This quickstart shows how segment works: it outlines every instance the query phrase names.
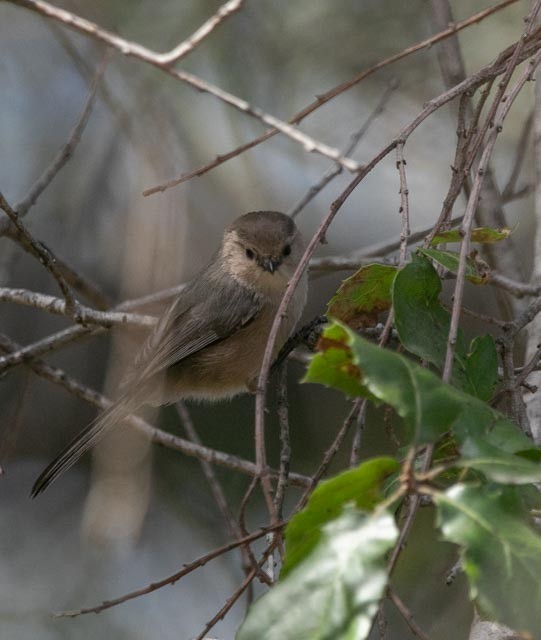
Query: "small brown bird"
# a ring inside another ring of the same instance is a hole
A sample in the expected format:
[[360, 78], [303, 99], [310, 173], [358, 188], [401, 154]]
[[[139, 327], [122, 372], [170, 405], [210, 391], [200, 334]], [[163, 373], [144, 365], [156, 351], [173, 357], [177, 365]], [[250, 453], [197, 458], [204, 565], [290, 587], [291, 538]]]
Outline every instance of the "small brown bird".
[[[211, 400], [230, 397], [255, 388], [269, 332], [286, 287], [294, 272], [304, 251], [303, 240], [293, 220], [284, 214], [271, 211], [249, 212], [238, 218], [225, 230], [221, 246], [206, 267], [190, 281], [164, 314], [141, 348], [114, 404], [81, 432], [41, 474], [32, 488], [31, 497], [37, 496], [102, 438], [109, 430], [143, 405], [163, 405], [187, 398]], [[281, 327], [274, 349], [274, 358], [295, 327], [306, 301], [307, 278], [304, 274], [297, 288]]]

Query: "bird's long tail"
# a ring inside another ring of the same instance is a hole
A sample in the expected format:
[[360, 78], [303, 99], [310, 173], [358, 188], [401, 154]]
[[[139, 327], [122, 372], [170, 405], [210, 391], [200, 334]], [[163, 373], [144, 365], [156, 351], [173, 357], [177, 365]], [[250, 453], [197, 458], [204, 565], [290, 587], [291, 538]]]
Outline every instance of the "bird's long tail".
[[134, 402], [133, 397], [127, 396], [118, 400], [102, 413], [71, 441], [69, 445], [47, 466], [37, 479], [32, 488], [31, 493], [32, 498], [36, 497], [64, 472], [73, 466], [85, 452], [92, 448], [101, 438], [117, 424], [138, 408], [138, 403]]

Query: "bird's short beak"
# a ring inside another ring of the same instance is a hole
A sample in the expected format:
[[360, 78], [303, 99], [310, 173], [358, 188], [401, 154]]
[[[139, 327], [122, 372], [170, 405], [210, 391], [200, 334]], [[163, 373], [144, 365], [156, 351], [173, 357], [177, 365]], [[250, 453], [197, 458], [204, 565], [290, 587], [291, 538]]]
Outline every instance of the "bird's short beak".
[[279, 266], [280, 263], [278, 261], [268, 258], [267, 258], [262, 261], [262, 268], [272, 274], [276, 271]]

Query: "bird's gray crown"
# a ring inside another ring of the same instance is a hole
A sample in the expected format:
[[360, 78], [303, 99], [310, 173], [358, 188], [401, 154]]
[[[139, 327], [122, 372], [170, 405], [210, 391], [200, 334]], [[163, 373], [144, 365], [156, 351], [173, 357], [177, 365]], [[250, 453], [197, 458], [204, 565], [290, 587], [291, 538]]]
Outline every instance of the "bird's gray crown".
[[293, 220], [288, 216], [282, 213], [274, 211], [254, 211], [243, 215], [236, 219], [227, 229], [228, 232], [235, 232], [240, 240], [248, 243], [252, 243], [261, 248], [268, 246], [273, 249], [278, 244], [295, 235], [296, 230], [296, 226]]

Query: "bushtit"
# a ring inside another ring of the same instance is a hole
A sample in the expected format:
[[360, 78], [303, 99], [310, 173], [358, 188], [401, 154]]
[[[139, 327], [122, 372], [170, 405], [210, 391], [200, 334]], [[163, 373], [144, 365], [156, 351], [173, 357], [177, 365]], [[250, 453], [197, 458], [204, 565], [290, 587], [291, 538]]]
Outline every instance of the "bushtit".
[[[220, 247], [206, 267], [190, 281], [164, 314], [141, 348], [114, 404], [77, 436], [41, 474], [32, 488], [33, 497], [45, 490], [58, 476], [69, 468], [109, 430], [143, 405], [163, 405], [187, 398], [211, 400], [229, 397], [255, 388], [269, 332], [284, 291], [298, 264], [304, 249], [303, 240], [293, 220], [282, 213], [270, 211], [249, 212], [238, 218], [225, 230]], [[287, 311], [274, 348], [274, 358], [291, 333], [303, 310], [307, 292], [307, 277], [303, 276]]]

